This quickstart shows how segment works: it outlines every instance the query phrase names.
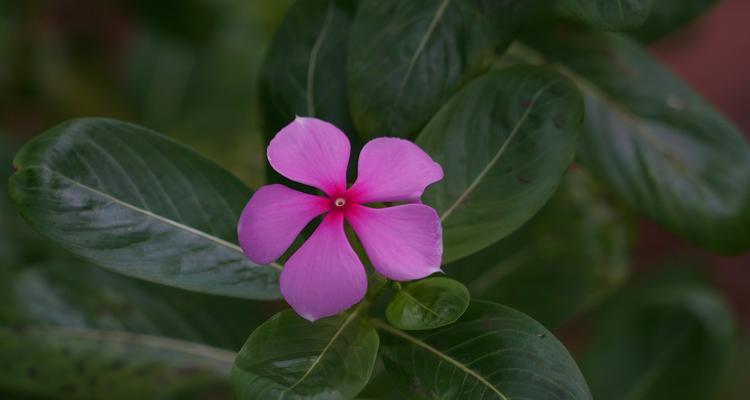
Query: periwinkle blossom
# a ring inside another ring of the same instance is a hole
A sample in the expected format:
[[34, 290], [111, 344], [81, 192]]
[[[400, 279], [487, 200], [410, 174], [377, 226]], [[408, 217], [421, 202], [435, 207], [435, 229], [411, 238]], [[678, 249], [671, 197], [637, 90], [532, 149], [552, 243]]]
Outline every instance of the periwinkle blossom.
[[[273, 169], [290, 180], [317, 188], [324, 196], [303, 193], [279, 184], [264, 185], [252, 197], [243, 211], [238, 225], [239, 241], [247, 257], [256, 264], [272, 263], [282, 256], [300, 233], [314, 218], [323, 215], [322, 220], [311, 236], [286, 261], [280, 277], [280, 290], [285, 299], [298, 314], [311, 321], [338, 313], [359, 302], [367, 292], [367, 278], [364, 266], [347, 239], [344, 228], [345, 220], [355, 232], [375, 270], [391, 280], [404, 281], [422, 278], [440, 270], [442, 247], [440, 219], [434, 209], [418, 202], [425, 188], [443, 177], [443, 169], [415, 144], [407, 140], [386, 137], [373, 139], [364, 146], [360, 154], [356, 181], [348, 188], [346, 179], [351, 146], [345, 134], [332, 124], [318, 119], [298, 117], [278, 132], [268, 146], [267, 157]], [[391, 207], [373, 208], [367, 203], [399, 203]]]

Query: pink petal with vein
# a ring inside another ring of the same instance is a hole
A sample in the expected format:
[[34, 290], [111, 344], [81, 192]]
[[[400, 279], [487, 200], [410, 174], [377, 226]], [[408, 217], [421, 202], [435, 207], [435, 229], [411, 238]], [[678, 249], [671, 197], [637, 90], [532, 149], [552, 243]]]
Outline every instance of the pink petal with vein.
[[266, 264], [277, 260], [288, 248], [306, 225], [315, 217], [327, 211], [330, 207], [329, 199], [299, 192], [278, 184], [262, 186], [251, 198], [242, 212], [238, 225], [238, 238], [245, 255], [253, 262], [259, 264]]
[[350, 143], [345, 134], [332, 124], [318, 119], [298, 117], [277, 133], [270, 143], [267, 150], [267, 157], [274, 170], [291, 180], [318, 188], [330, 196], [338, 195], [346, 191], [346, 172], [350, 151]]
[[350, 193], [359, 203], [401, 201], [414, 201], [419, 199], [427, 186], [443, 178], [443, 171], [439, 164], [433, 161], [430, 156], [415, 144], [407, 140], [395, 138], [377, 138], [367, 143], [361, 151], [358, 163], [358, 174], [356, 182], [350, 189]]
[[388, 278], [401, 281], [422, 278], [440, 270], [442, 251], [442, 244], [440, 220], [435, 210], [428, 206], [420, 204], [408, 204], [392, 207], [376, 209], [353, 204], [347, 211], [347, 219], [359, 238], [370, 260], [377, 271]]
[[353, 250], [346, 237], [343, 226], [343, 213], [334, 210], [326, 216], [310, 238], [287, 261], [280, 275], [280, 289], [286, 300], [296, 312], [304, 318], [313, 321], [323, 317], [334, 315], [359, 302], [365, 295], [367, 288], [367, 279], [364, 267], [357, 255]]

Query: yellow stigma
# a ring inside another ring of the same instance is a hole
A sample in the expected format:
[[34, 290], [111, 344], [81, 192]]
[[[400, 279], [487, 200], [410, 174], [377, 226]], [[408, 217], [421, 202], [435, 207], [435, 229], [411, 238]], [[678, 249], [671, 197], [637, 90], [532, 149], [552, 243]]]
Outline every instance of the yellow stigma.
[[337, 207], [342, 207], [346, 204], [346, 200], [343, 198], [338, 198], [334, 200], [334, 205]]

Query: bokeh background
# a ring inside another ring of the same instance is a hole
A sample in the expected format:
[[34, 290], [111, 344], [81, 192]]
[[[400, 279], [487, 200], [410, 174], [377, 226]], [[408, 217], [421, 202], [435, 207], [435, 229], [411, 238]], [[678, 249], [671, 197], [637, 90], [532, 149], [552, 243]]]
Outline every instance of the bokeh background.
[[[0, 4], [0, 154], [4, 178], [11, 172], [10, 157], [22, 143], [61, 121], [79, 116], [106, 116], [137, 123], [169, 135], [192, 146], [234, 172], [254, 188], [263, 183], [263, 149], [257, 103], [256, 76], [268, 41], [291, 1], [197, 0], [3, 0]], [[750, 1], [746, 0], [723, 0], [702, 18], [651, 45], [652, 53], [724, 113], [750, 138], [750, 119]], [[750, 322], [750, 252], [732, 257], [719, 257], [689, 245], [648, 221], [640, 220], [634, 255], [633, 279], [653, 272], [654, 265], [665, 265], [664, 260], [690, 260], [703, 268], [733, 310], [741, 337], [748, 337]], [[32, 260], [48, 257], [38, 252], [40, 239], [11, 213], [0, 213], [0, 227], [25, 235], [28, 246], [0, 249], [0, 264], [16, 259]], [[561, 337], [574, 351], [588, 321], [582, 316], [561, 329]], [[737, 361], [736, 380], [750, 382], [750, 357]], [[7, 204], [7, 193], [3, 182], [1, 203]]]

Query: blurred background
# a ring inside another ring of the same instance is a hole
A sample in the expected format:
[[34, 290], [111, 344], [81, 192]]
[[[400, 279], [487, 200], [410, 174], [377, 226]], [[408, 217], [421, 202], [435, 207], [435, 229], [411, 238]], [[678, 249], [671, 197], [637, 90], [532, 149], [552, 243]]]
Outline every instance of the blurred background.
[[[43, 262], [56, 253], [34, 233], [28, 230], [9, 204], [6, 187], [13, 154], [25, 141], [64, 120], [82, 116], [107, 116], [143, 125], [181, 140], [233, 171], [253, 188], [263, 183], [263, 151], [257, 102], [256, 77], [268, 41], [291, 1], [193, 0], [5, 0], [0, 3], [0, 173], [3, 178], [0, 201], [0, 264]], [[649, 45], [653, 54], [710, 101], [750, 138], [750, 31], [750, 0], [723, 0], [701, 19], [691, 22], [684, 29]], [[633, 258], [632, 280], [653, 272], [654, 265], [665, 265], [665, 260], [689, 260], [700, 267], [730, 306], [741, 338], [747, 338], [750, 325], [750, 253], [729, 257], [719, 257], [689, 245], [648, 221], [640, 220]], [[575, 353], [587, 324], [585, 315], [560, 328], [561, 337]], [[736, 361], [735, 381], [750, 382], [750, 357]], [[15, 240], [2, 240], [13, 235]]]

